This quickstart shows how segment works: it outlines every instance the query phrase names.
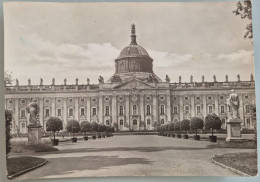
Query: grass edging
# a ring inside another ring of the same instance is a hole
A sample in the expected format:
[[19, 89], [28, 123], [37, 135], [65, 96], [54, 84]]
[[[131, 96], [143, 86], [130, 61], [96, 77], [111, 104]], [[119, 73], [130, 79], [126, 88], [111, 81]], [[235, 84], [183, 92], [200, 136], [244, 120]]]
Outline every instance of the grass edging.
[[242, 176], [251, 177], [251, 175], [249, 175], [243, 172], [233, 168], [221, 163], [216, 161], [212, 158], [213, 159], [211, 159], [213, 163], [220, 166], [224, 168], [226, 168], [237, 174], [238, 174]]
[[49, 160], [45, 159], [44, 162], [41, 163], [33, 167], [29, 168], [17, 173], [12, 175], [8, 175], [7, 177], [8, 179], [12, 179], [23, 174], [33, 170], [42, 166], [46, 164], [48, 161]]

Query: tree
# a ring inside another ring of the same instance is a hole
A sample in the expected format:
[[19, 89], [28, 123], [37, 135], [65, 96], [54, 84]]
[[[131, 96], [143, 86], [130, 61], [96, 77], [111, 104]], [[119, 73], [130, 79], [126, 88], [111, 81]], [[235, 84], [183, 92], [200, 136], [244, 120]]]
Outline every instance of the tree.
[[198, 117], [194, 117], [192, 118], [191, 119], [191, 125], [190, 126], [192, 130], [196, 130], [196, 137], [197, 135], [197, 130], [199, 129], [203, 129], [203, 126], [204, 124], [202, 119]]
[[190, 121], [187, 119], [185, 119], [181, 121], [181, 130], [184, 130], [186, 133], [190, 128]]
[[211, 129], [212, 131], [212, 137], [213, 135], [213, 131], [214, 129], [218, 130], [221, 129], [221, 121], [219, 117], [215, 114], [208, 114], [205, 119], [205, 129]]
[[97, 131], [98, 125], [96, 122], [92, 122], [90, 128], [91, 126], [91, 130], [93, 133]]
[[86, 137], [86, 132], [90, 131], [91, 127], [90, 129], [90, 122], [86, 121], [82, 121], [80, 124], [80, 131], [83, 132], [85, 137]]
[[237, 8], [231, 13], [233, 13], [237, 16], [240, 16], [242, 20], [243, 19], [247, 19], [251, 22], [248, 24], [247, 23], [246, 29], [246, 33], [244, 34], [244, 38], [248, 38], [251, 39], [253, 38], [252, 25], [252, 7], [251, 0], [247, 0], [247, 1], [240, 2], [240, 1], [236, 3]]
[[182, 122], [178, 121], [175, 123], [175, 131], [180, 131], [181, 129], [181, 123]]
[[63, 125], [62, 120], [56, 117], [51, 117], [51, 119], [50, 117], [46, 123], [46, 130], [48, 133], [50, 130], [53, 134], [54, 139], [55, 141], [55, 134], [56, 132], [61, 130], [63, 129]]
[[9, 152], [10, 154], [11, 148], [10, 139], [12, 138], [10, 133], [11, 129], [12, 119], [12, 112], [8, 110], [5, 110], [5, 124], [6, 134], [5, 132], [6, 136], [6, 156], [7, 156]]
[[73, 139], [74, 137], [74, 133], [78, 133], [80, 130], [80, 126], [78, 121], [76, 120], [70, 120], [69, 122], [68, 120], [67, 129], [68, 132], [73, 134]]
[[8, 71], [4, 71], [4, 82], [5, 86], [8, 85], [12, 85], [13, 79], [14, 81], [12, 74], [12, 72], [11, 72], [7, 70]]
[[113, 125], [116, 131], [118, 131], [118, 123], [114, 123]]
[[170, 123], [168, 127], [168, 130], [171, 131], [175, 131], [175, 123]]

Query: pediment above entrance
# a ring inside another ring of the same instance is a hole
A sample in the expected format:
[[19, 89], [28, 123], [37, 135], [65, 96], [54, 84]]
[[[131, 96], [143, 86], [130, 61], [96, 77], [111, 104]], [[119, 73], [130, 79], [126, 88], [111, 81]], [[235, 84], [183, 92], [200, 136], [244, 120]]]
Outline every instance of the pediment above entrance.
[[128, 81], [127, 81], [120, 84], [114, 87], [114, 89], [153, 89], [156, 87], [152, 84], [154, 83], [149, 84], [137, 79], [133, 79]]

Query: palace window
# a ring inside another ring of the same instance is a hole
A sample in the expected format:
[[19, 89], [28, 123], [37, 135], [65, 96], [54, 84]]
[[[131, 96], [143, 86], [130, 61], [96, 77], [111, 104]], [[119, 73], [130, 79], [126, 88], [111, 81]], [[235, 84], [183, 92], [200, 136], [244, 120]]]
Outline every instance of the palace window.
[[108, 120], [106, 120], [106, 125], [110, 125], [110, 121]]
[[211, 105], [209, 106], [208, 107], [208, 113], [213, 113], [213, 106]]
[[189, 108], [189, 106], [185, 106], [185, 114], [186, 114], [190, 113]]
[[50, 116], [50, 109], [45, 109], [45, 117], [46, 117]]
[[161, 124], [164, 124], [164, 119], [161, 119]]
[[21, 117], [25, 117], [25, 110], [21, 110]]
[[105, 109], [105, 115], [107, 116], [111, 115], [110, 114], [109, 106], [106, 106]]
[[147, 119], [147, 125], [150, 125], [150, 119]]
[[57, 109], [57, 115], [60, 116], [61, 116], [61, 109]]
[[119, 109], [119, 114], [121, 117], [124, 113], [123, 106], [120, 106]]
[[147, 107], [147, 115], [151, 115], [151, 106], [149, 105], [147, 105], [146, 109]]
[[120, 120], [120, 125], [123, 125], [123, 120]]
[[96, 112], [96, 108], [92, 108], [92, 114], [94, 117], [97, 113]]
[[174, 114], [178, 114], [178, 106], [174, 106], [173, 111]]
[[247, 105], [245, 106], [246, 114], [248, 114], [250, 113], [250, 105]]
[[220, 113], [223, 114], [225, 113], [225, 106], [223, 105], [221, 105], [220, 109]]
[[24, 130], [26, 126], [26, 124], [27, 123], [23, 122], [21, 124], [22, 129]]
[[160, 108], [160, 114], [163, 115], [165, 114], [165, 109], [164, 105], [161, 105]]
[[133, 125], [137, 125], [137, 120], [133, 120]]
[[248, 99], [248, 95], [247, 96], [246, 94], [245, 99]]
[[137, 106], [135, 105], [133, 105], [133, 115], [136, 115], [137, 113]]
[[196, 113], [199, 114], [201, 113], [201, 107], [202, 106], [198, 105], [196, 107]]
[[188, 96], [185, 96], [185, 100], [188, 100]]
[[84, 99], [82, 97], [81, 102], [84, 102]]
[[200, 100], [200, 97], [197, 97], [197, 100]]
[[69, 116], [73, 116], [73, 109], [71, 108], [69, 108]]
[[80, 115], [83, 116], [85, 115], [85, 108], [80, 108]]
[[221, 96], [220, 95], [220, 99], [223, 99], [225, 97]]

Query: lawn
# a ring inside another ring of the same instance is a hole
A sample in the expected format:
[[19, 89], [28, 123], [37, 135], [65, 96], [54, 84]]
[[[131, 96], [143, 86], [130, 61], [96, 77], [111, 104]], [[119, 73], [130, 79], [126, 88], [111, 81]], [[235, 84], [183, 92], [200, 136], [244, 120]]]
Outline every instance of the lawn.
[[233, 153], [216, 156], [213, 159], [218, 162], [219, 162], [227, 166], [231, 167], [247, 174], [251, 176], [256, 176], [257, 174], [257, 154], [256, 152], [253, 152], [249, 153]]
[[208, 145], [208, 147], [213, 148], [232, 148], [249, 149], [255, 149], [257, 148], [257, 144], [256, 140], [246, 140], [242, 142], [231, 142], [221, 141], [219, 140], [218, 142], [214, 144]]
[[23, 171], [27, 169], [29, 169], [42, 163], [46, 160], [44, 159], [35, 157], [21, 156], [22, 157], [7, 158], [7, 168], [8, 176], [16, 174]]

